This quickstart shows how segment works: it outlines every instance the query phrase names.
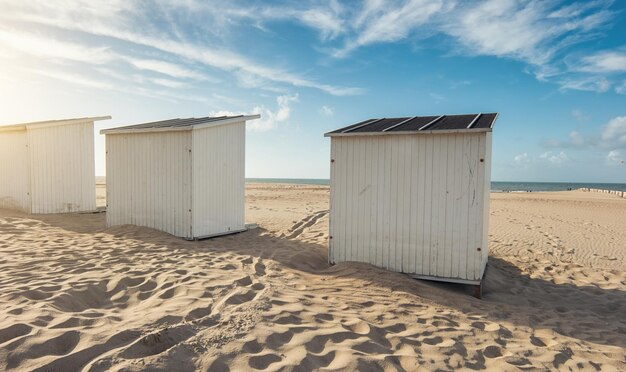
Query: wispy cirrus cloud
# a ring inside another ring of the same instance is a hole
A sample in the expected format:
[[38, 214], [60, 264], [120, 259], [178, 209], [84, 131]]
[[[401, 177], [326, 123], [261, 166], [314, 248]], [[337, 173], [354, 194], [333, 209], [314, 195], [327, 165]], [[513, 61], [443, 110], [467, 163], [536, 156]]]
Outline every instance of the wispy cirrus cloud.
[[332, 53], [337, 57], [344, 57], [354, 50], [367, 45], [386, 42], [394, 42], [404, 39], [425, 25], [431, 22], [434, 16], [449, 11], [453, 6], [454, 2], [441, 0], [419, 0], [397, 1], [390, 2], [378, 0], [369, 0], [364, 2], [362, 9], [355, 14], [355, 18], [351, 21], [354, 36], [350, 36], [344, 45]]
[[596, 52], [595, 54], [589, 55], [582, 58], [579, 65], [572, 67], [576, 70], [584, 72], [597, 73], [621, 73], [626, 72], [626, 49], [624, 50], [613, 50]]
[[36, 69], [29, 69], [29, 71], [35, 74], [49, 78], [65, 82], [84, 87], [101, 89], [108, 90], [114, 89], [114, 85], [110, 83], [104, 81], [91, 78], [80, 74], [63, 72], [61, 71], [52, 71], [48, 69], [44, 70]]
[[617, 116], [608, 121], [605, 125], [602, 126], [599, 132], [590, 134], [583, 134], [576, 131], [571, 131], [567, 139], [563, 140], [552, 139], [544, 143], [545, 147], [554, 148], [589, 149], [596, 150], [607, 150], [626, 149], [626, 116]]
[[453, 22], [444, 22], [442, 29], [457, 40], [464, 47], [466, 53], [478, 55], [490, 55], [515, 59], [537, 66], [549, 64], [559, 50], [601, 26], [613, 15], [607, 8], [611, 1], [596, 1], [566, 5], [558, 1], [527, 0], [523, 1], [511, 0], [489, 0], [480, 2], [467, 2], [456, 7], [457, 17]]
[[215, 79], [209, 77], [205, 74], [201, 73], [177, 64], [160, 60], [159, 60], [128, 58], [128, 62], [137, 69], [151, 71], [177, 78], [200, 80], [211, 80], [215, 81]]
[[68, 60], [88, 63], [93, 64], [104, 64], [109, 62], [118, 57], [112, 50], [107, 47], [92, 47], [72, 42], [58, 40], [50, 38], [40, 33], [29, 33], [10, 28], [0, 28], [0, 48], [8, 48], [35, 57]]
[[[100, 8], [92, 3], [84, 9], [80, 9], [82, 2], [58, 4], [54, 7], [43, 1], [34, 0], [25, 5], [15, 2], [0, 17], [13, 21], [31, 23], [129, 43], [156, 50], [176, 57], [182, 60], [190, 61], [229, 73], [242, 72], [246, 74], [256, 76], [259, 80], [296, 87], [317, 89], [336, 96], [363, 94], [363, 88], [323, 83], [296, 73], [263, 64], [246, 57], [234, 51], [192, 38], [193, 29], [181, 33], [176, 24], [168, 24], [165, 31], [156, 28], [150, 19], [141, 18], [138, 20], [133, 17], [139, 17], [139, 3], [130, 1], [125, 4], [104, 5]], [[135, 67], [154, 70], [171, 74], [182, 74], [181, 68], [174, 69], [163, 62], [131, 62]], [[303, 21], [312, 23], [316, 13], [304, 12], [302, 16]], [[194, 6], [194, 2], [182, 4], [170, 3], [170, 8], [177, 5]], [[144, 32], [134, 24], [142, 24], [149, 32]], [[320, 21], [323, 23], [332, 23], [332, 21]], [[32, 2], [39, 5], [34, 7]], [[205, 9], [201, 4], [199, 8]]]
[[[519, 61], [538, 79], [558, 84], [561, 91], [578, 90], [606, 92], [612, 88], [619, 93], [626, 92], [622, 85], [626, 55], [623, 48], [573, 55], [570, 48], [584, 41], [599, 37], [615, 17], [611, 0], [597, 0], [570, 3], [563, 0], [481, 0], [471, 1], [449, 0], [368, 0], [348, 6], [336, 0], [259, 3], [247, 0], [235, 0], [227, 2], [184, 0], [148, 4], [132, 0], [52, 2], [41, 0], [21, 1], [9, 0], [4, 6], [0, 19], [73, 32], [97, 38], [105, 47], [89, 51], [97, 58], [89, 58], [68, 46], [67, 58], [82, 59], [83, 64], [113, 58], [110, 53], [127, 55], [129, 50], [121, 50], [120, 45], [126, 43], [158, 52], [157, 56], [130, 56], [128, 62], [135, 68], [167, 75], [176, 79], [198, 80], [214, 74], [196, 70], [215, 70], [231, 75], [244, 87], [285, 93], [294, 88], [316, 89], [335, 96], [357, 95], [366, 92], [362, 87], [325, 82], [306, 73], [291, 70], [275, 60], [261, 61], [229, 43], [229, 37], [238, 30], [252, 25], [271, 34], [273, 23], [287, 22], [300, 25], [317, 33], [321, 44], [312, 48], [339, 58], [349, 58], [359, 49], [378, 44], [436, 40], [443, 54], [453, 53], [470, 56], [491, 56]], [[55, 48], [41, 48], [53, 54]]]

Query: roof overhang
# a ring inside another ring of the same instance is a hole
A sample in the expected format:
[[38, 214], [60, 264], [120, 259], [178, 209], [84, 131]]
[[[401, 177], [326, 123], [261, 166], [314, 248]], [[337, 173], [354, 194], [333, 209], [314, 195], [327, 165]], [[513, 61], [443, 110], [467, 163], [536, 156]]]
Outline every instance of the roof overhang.
[[211, 121], [210, 122], [184, 126], [161, 127], [155, 128], [118, 128], [102, 129], [99, 134], [132, 134], [137, 133], [160, 132], [189, 131], [200, 129], [244, 122], [248, 120], [260, 119], [259, 113], [254, 115], [247, 115]]
[[34, 122], [31, 122], [1, 126], [0, 127], [0, 132], [15, 131], [23, 131], [29, 129], [37, 129], [42, 128], [76, 124], [85, 124], [92, 123], [96, 121], [104, 120], [108, 120], [112, 118], [111, 116], [101, 116], [97, 117], [89, 117], [69, 119], [54, 120]]
[[324, 134], [325, 137], [343, 137], [366, 136], [378, 136], [401, 135], [417, 135], [440, 134], [464, 134], [481, 133], [492, 132], [492, 128], [481, 128], [479, 129], [461, 129], [439, 130], [406, 131], [366, 132], [355, 132], [337, 133], [333, 133], [329, 132]]

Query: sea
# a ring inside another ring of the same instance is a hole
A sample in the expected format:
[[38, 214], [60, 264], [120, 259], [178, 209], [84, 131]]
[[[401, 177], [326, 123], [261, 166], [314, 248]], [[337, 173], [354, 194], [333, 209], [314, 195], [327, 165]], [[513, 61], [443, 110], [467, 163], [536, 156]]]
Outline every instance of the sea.
[[[590, 188], [611, 190], [622, 191], [626, 191], [626, 184], [622, 183], [584, 183], [562, 182], [505, 182], [495, 181], [491, 183], [491, 192], [528, 192], [551, 191], [558, 191], [573, 190], [581, 188]], [[313, 179], [291, 178], [246, 178], [246, 182], [255, 183], [281, 183], [311, 185], [329, 185], [329, 179]]]

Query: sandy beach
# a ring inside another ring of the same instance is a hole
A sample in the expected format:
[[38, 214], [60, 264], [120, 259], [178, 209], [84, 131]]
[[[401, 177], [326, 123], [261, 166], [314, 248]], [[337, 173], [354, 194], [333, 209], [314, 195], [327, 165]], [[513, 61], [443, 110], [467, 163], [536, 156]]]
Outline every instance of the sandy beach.
[[[246, 221], [257, 223], [259, 228], [239, 234], [201, 241], [188, 241], [151, 229], [133, 226], [105, 227], [105, 214], [31, 215], [0, 209], [0, 369], [53, 371], [158, 370], [242, 371], [311, 370], [409, 371], [432, 370], [565, 370], [614, 371], [626, 368], [626, 200], [612, 195], [577, 191], [542, 193], [491, 193], [490, 254], [482, 301], [472, 297], [465, 286], [420, 281], [360, 263], [344, 263], [329, 267], [327, 260], [329, 187], [273, 184], [248, 184], [246, 190]], [[104, 183], [98, 183], [98, 205], [105, 204]]]

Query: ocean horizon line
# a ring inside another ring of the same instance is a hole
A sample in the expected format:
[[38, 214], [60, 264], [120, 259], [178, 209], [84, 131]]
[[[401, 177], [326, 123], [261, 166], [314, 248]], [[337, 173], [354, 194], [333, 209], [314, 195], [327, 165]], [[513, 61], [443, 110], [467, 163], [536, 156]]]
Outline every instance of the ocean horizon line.
[[[603, 189], [619, 191], [626, 191], [626, 183], [587, 182], [547, 182], [543, 181], [539, 182], [529, 181], [491, 181], [491, 192], [516, 192], [561, 191], [571, 190], [583, 188], [588, 188]], [[328, 186], [330, 183], [330, 179], [324, 178], [270, 178], [250, 177], [245, 179], [245, 183], [272, 183], [276, 184], [280, 183], [287, 184], [312, 185], [319, 185]], [[104, 182], [106, 178], [105, 176], [96, 176], [97, 182]]]

